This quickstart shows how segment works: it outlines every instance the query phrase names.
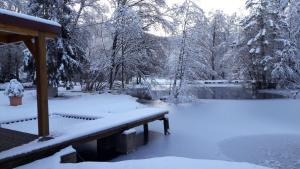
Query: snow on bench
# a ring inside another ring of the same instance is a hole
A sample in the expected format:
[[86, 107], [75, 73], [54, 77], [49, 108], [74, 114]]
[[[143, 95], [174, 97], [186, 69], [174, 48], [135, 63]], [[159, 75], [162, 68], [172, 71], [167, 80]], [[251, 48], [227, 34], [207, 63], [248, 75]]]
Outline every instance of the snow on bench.
[[125, 126], [131, 123], [142, 121], [149, 118], [159, 116], [163, 116], [169, 112], [165, 109], [153, 108], [141, 108], [143, 109], [138, 109], [125, 113], [115, 114], [111, 114], [108, 116], [99, 119], [77, 124], [67, 127], [56, 133], [53, 139], [47, 141], [41, 142], [37, 140], [29, 143], [0, 153], [0, 162], [2, 158], [3, 159], [23, 154], [29, 153], [33, 151], [37, 151], [41, 149], [45, 149], [48, 147], [57, 146], [63, 143], [67, 144], [75, 142], [79, 140], [80, 138], [98, 133], [102, 131], [111, 130], [109, 129]]

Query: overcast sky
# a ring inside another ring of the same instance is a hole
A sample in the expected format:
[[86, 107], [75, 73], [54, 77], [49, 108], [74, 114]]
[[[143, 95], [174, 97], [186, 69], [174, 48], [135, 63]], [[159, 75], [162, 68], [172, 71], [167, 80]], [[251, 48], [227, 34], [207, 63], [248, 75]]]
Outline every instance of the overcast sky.
[[[203, 10], [208, 13], [209, 11], [214, 10], [222, 10], [226, 13], [228, 14], [232, 14], [236, 12], [239, 13], [244, 12], [245, 8], [245, 0], [194, 0], [194, 2], [198, 4]], [[168, 4], [181, 3], [185, 0], [166, 0]]]

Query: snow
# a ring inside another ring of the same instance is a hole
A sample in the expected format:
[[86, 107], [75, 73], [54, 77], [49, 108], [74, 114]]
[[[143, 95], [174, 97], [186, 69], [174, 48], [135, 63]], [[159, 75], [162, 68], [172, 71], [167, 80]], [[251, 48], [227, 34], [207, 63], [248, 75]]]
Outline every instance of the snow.
[[258, 49], [257, 47], [255, 53], [258, 54], [262, 51], [261, 50], [258, 46]]
[[253, 39], [250, 39], [247, 43], [248, 46], [252, 45], [253, 41]]
[[[81, 115], [85, 116], [100, 117], [104, 117], [108, 115], [116, 113], [117, 114], [130, 111], [135, 109], [142, 108], [146, 107], [136, 102], [136, 98], [124, 95], [114, 95], [105, 93], [100, 95], [98, 94], [91, 94], [74, 91], [69, 92], [64, 90], [60, 88], [59, 93], [60, 97], [56, 98], [49, 99], [49, 114], [57, 113], [61, 113], [80, 116]], [[31, 118], [36, 116], [37, 112], [36, 99], [36, 90], [25, 90], [23, 100], [23, 105], [17, 107], [13, 107], [9, 106], [9, 101], [8, 97], [3, 94], [3, 91], [0, 91], [0, 123], [4, 121], [13, 121], [17, 119], [27, 118]]]
[[124, 131], [123, 134], [128, 135], [134, 133], [136, 133], [136, 130], [134, 129], [131, 129]]
[[269, 168], [258, 166], [251, 164], [245, 163], [229, 162], [225, 161], [207, 160], [191, 159], [180, 157], [165, 157], [148, 159], [138, 160], [133, 160], [118, 162], [111, 163], [107, 162], [84, 162], [77, 164], [60, 164], [59, 162], [61, 156], [73, 151], [70, 147], [50, 157], [16, 168], [19, 169], [33, 169], [37, 168], [52, 169], [95, 169], [125, 169], [123, 168], [132, 169], [269, 169]]
[[[96, 163], [64, 164], [53, 167], [55, 168], [102, 168], [100, 167], [109, 168], [127, 166], [130, 168], [138, 167], [136, 163], [146, 164], [151, 163], [159, 165], [160, 161], [173, 160], [164, 164], [173, 166], [160, 166], [168, 168], [190, 166], [186, 164], [192, 163], [191, 167], [197, 168], [206, 167], [216, 167], [214, 166], [205, 166], [204, 163], [224, 164], [223, 168], [227, 167], [232, 165], [242, 167], [240, 163], [220, 162], [225, 161], [246, 162], [269, 167], [276, 169], [297, 169], [300, 152], [299, 148], [300, 138], [300, 127], [299, 123], [300, 115], [298, 111], [300, 108], [299, 100], [284, 99], [268, 100], [200, 100], [199, 102], [175, 105], [171, 104], [158, 104], [156, 110], [137, 103], [135, 99], [129, 96], [122, 95], [102, 94], [89, 94], [59, 90], [64, 97], [49, 100], [50, 112], [63, 112], [67, 114], [98, 117], [99, 119], [88, 121], [80, 121], [72, 125], [62, 125], [60, 133], [53, 128], [51, 132], [56, 138], [49, 142], [39, 143], [35, 141], [24, 146], [0, 153], [0, 157], [4, 157], [19, 152], [30, 151], [30, 149], [51, 145], [64, 140], [101, 129], [124, 122], [130, 119], [134, 119], [141, 118], [141, 112], [146, 116], [150, 115], [158, 110], [169, 110], [168, 118], [170, 119], [171, 135], [167, 137], [163, 135], [161, 122], [155, 122], [150, 124], [150, 141], [148, 145], [139, 148], [136, 152], [121, 156], [113, 161], [147, 159], [149, 160], [134, 161], [115, 163]], [[26, 91], [24, 97], [26, 102], [19, 108], [12, 108], [5, 103], [7, 98], [0, 94], [0, 119], [29, 116], [31, 111], [26, 105], [35, 106], [35, 96], [32, 91]], [[196, 160], [191, 159], [209, 159], [218, 161]], [[26, 167], [37, 168], [41, 167], [33, 167], [35, 162]], [[176, 161], [180, 161], [181, 165], [174, 165]], [[247, 164], [251, 169], [255, 166]], [[152, 168], [160, 168], [153, 165]], [[41, 165], [47, 162], [40, 162]], [[84, 122], [85, 129], [82, 127]], [[133, 130], [138, 130], [141, 128], [137, 128]]]
[[[166, 109], [156, 108], [149, 108], [136, 102], [135, 98], [126, 95], [98, 94], [84, 94], [84, 93], [61, 91], [64, 95], [63, 99], [58, 98], [49, 100], [49, 108], [50, 114], [53, 114], [50, 119], [50, 134], [54, 139], [44, 142], [34, 141], [25, 145], [8, 150], [0, 153], [0, 159], [5, 157], [12, 156], [22, 153], [31, 151], [38, 148], [49, 146], [68, 140], [90, 134], [124, 124], [133, 122], [144, 118], [149, 117], [163, 113], [167, 111]], [[36, 117], [36, 109], [35, 90], [30, 91], [26, 91], [24, 97], [25, 101], [23, 105], [16, 108], [14, 108], [5, 103], [7, 98], [0, 96], [0, 123], [22, 119]], [[4, 127], [37, 134], [37, 123], [34, 119], [26, 122], [3, 125]], [[65, 115], [91, 117], [96, 117], [99, 119], [86, 121], [78, 119], [72, 119], [63, 118], [56, 113], [61, 112]]]
[[72, 147], [68, 147], [56, 153], [52, 156], [44, 159], [38, 160], [34, 162], [17, 168], [18, 169], [42, 169], [40, 168], [47, 169], [54, 169], [59, 168], [61, 157], [62, 156], [75, 152], [75, 151]]
[[58, 23], [53, 21], [40, 18], [28, 15], [15, 12], [3, 9], [0, 9], [0, 14], [3, 14], [13, 16], [20, 18], [23, 18], [24, 19], [33, 21], [42, 23], [55, 26], [61, 27], [62, 26]]
[[274, 25], [274, 21], [270, 19], [269, 21], [270, 25], [270, 27], [273, 27]]
[[10, 97], [16, 96], [21, 97], [23, 97], [24, 88], [21, 83], [16, 80], [17, 79], [12, 79], [6, 88], [5, 92], [4, 94]]
[[248, 29], [248, 28], [253, 26], [254, 25], [258, 23], [255, 21], [250, 21], [244, 28], [244, 29]]
[[33, 149], [37, 149], [50, 146], [76, 138], [81, 137], [101, 131], [102, 131], [118, 126], [125, 124], [131, 123], [139, 120], [145, 118], [164, 113], [167, 110], [156, 108], [144, 108], [142, 109], [138, 109], [128, 112], [117, 114], [112, 114], [107, 116], [103, 118], [82, 123], [73, 124], [68, 126], [61, 127], [59, 131], [52, 131], [51, 136], [55, 138], [45, 142], [41, 142], [35, 141], [29, 143], [0, 153], [0, 159], [32, 151]]
[[5, 90], [7, 87], [9, 83], [0, 83], [0, 90]]
[[[59, 115], [51, 115], [49, 118], [50, 127], [50, 131], [55, 131], [64, 130], [65, 127], [70, 126], [76, 124], [80, 124], [84, 125], [83, 121], [84, 122], [86, 122], [86, 120], [73, 118], [65, 118]], [[2, 124], [1, 127], [24, 132], [33, 134], [37, 134], [38, 133], [37, 124], [37, 119], [34, 119], [32, 120], [17, 122], [9, 124]], [[62, 124], [64, 125], [61, 125]]]
[[170, 112], [169, 117], [170, 121], [171, 135], [166, 138], [159, 133], [162, 127], [160, 123], [154, 123], [149, 126], [151, 127], [149, 145], [140, 148], [135, 152], [118, 158], [113, 161], [152, 158], [170, 156], [174, 156], [197, 159], [205, 159], [220, 160], [242, 162], [248, 162], [273, 168], [273, 166], [266, 163], [269, 161], [275, 161], [282, 166], [273, 169], [299, 169], [297, 163], [300, 153], [300, 126], [299, 122], [300, 116], [299, 111], [300, 107], [299, 100], [283, 99], [277, 99], [275, 100], [203, 100], [196, 103], [183, 104], [177, 105], [159, 104], [158, 107], [168, 108]]
[[262, 32], [262, 36], [265, 36], [266, 34], [266, 29], [263, 29]]

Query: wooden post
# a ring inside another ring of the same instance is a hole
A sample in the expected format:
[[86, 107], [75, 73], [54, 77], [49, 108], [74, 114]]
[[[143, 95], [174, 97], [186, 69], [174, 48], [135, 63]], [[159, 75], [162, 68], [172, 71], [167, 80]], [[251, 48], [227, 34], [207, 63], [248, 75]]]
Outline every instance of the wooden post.
[[46, 45], [45, 34], [39, 32], [39, 36], [35, 38], [36, 55], [35, 59], [36, 66], [37, 94], [37, 98], [38, 118], [38, 132], [39, 136], [44, 137], [48, 136], [49, 134], [49, 126], [48, 105], [48, 80], [46, 62]]
[[164, 118], [163, 120], [164, 126], [164, 133], [165, 135], [169, 135], [170, 134], [169, 129], [169, 122], [168, 118]]
[[144, 131], [144, 144], [147, 144], [149, 140], [149, 134], [148, 123], [146, 123], [143, 125]]

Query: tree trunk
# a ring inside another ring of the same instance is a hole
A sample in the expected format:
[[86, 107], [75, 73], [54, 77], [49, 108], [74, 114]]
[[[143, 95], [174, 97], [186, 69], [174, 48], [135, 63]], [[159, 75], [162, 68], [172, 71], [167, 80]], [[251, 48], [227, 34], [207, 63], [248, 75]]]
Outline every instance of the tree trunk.
[[21, 80], [19, 78], [19, 63], [17, 58], [15, 58], [16, 67], [15, 68], [15, 77], [17, 80]]
[[[215, 50], [216, 42], [216, 26], [214, 25], [213, 31], [212, 48], [211, 63], [212, 70], [215, 71], [215, 52], [216, 48]], [[215, 80], [215, 76], [213, 74], [212, 79], [213, 80]]]
[[115, 63], [116, 51], [117, 45], [118, 33], [116, 32], [114, 37], [112, 49], [113, 53], [112, 52], [111, 60], [109, 80], [109, 89], [112, 90], [114, 81]]
[[122, 85], [122, 89], [126, 88], [125, 87], [125, 78], [124, 75], [125, 77], [124, 73], [125, 75], [124, 68], [124, 62], [122, 62], [121, 69], [121, 77]]

